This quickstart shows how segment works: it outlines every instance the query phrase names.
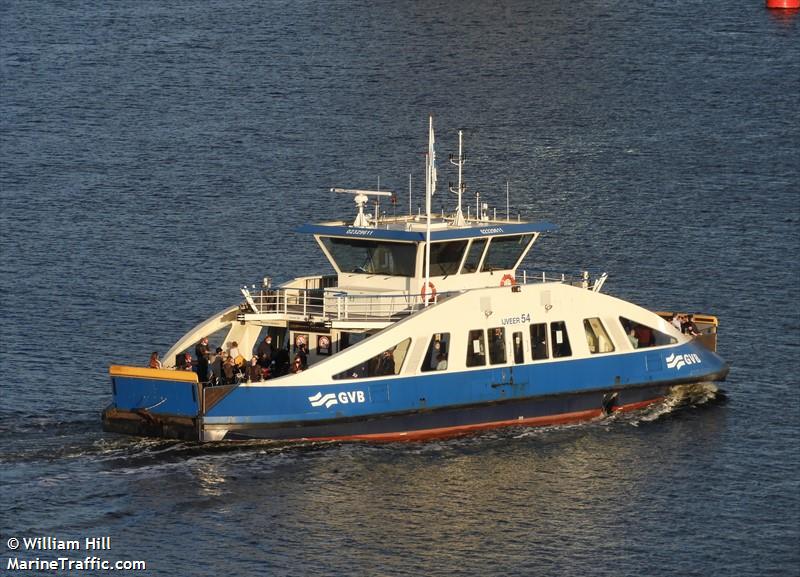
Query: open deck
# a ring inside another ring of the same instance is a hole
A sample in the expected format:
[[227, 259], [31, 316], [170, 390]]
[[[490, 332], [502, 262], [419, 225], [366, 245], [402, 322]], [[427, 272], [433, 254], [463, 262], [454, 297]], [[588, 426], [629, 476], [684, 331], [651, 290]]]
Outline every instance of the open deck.
[[[467, 289], [429, 294], [402, 292], [381, 292], [362, 290], [345, 290], [335, 285], [336, 276], [318, 276], [299, 279], [294, 283], [304, 286], [241, 288], [245, 300], [240, 306], [239, 321], [271, 322], [280, 321], [296, 321], [342, 327], [348, 324], [385, 326], [420, 311], [427, 306], [472, 289]], [[607, 277], [606, 272], [592, 279], [586, 271], [576, 275], [543, 271], [532, 274], [522, 270], [514, 280], [514, 284], [551, 283], [564, 283], [596, 291], [601, 289]]]

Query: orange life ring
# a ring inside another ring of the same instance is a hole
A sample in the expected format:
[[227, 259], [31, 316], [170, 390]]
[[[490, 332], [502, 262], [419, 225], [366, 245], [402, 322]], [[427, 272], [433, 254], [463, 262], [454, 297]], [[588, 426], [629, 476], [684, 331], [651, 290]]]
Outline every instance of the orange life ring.
[[[502, 278], [500, 284], [500, 286], [512, 286], [516, 285], [516, 283], [515, 279], [512, 275], [508, 274], [505, 274]], [[506, 285], [506, 281], [510, 281], [510, 285]]]
[[[424, 283], [421, 290], [421, 295], [423, 302], [428, 302], [435, 301], [436, 295], [436, 289], [433, 283], [429, 281], [426, 286]], [[430, 287], [430, 295], [426, 298], [427, 287]]]

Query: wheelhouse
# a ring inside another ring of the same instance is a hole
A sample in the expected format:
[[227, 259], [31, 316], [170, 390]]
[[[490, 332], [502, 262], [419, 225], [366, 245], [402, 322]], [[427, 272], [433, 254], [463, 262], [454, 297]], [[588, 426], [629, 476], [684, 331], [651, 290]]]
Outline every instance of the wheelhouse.
[[[352, 287], [387, 291], [398, 290], [418, 292], [425, 280], [426, 224], [418, 218], [406, 217], [378, 221], [374, 227], [364, 228], [348, 226], [342, 221], [300, 227], [297, 232], [312, 234], [337, 275], [337, 286], [341, 289]], [[439, 292], [496, 285], [505, 274], [513, 276], [541, 233], [557, 230], [556, 226], [546, 222], [528, 223], [509, 221], [477, 221], [470, 226], [454, 227], [445, 219], [437, 219], [431, 224], [430, 243], [430, 265], [428, 279]]]

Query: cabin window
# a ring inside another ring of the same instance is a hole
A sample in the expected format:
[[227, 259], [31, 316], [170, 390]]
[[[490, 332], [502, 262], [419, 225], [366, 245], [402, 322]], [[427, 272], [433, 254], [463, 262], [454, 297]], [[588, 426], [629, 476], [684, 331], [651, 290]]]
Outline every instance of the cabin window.
[[643, 324], [637, 322], [620, 316], [621, 325], [634, 349], [673, 344], [677, 343], [677, 339]]
[[421, 370], [424, 372], [446, 370], [447, 366], [449, 350], [450, 337], [450, 333], [437, 333], [432, 336]]
[[504, 364], [506, 361], [506, 355], [505, 332], [504, 328], [498, 327], [488, 330], [489, 345], [490, 363], [491, 365]]
[[532, 235], [517, 235], [513, 236], [496, 237], [492, 238], [488, 248], [487, 253], [480, 270], [487, 271], [512, 269], [520, 258], [530, 242]]
[[590, 353], [595, 354], [613, 352], [615, 349], [613, 344], [599, 318], [590, 318], [583, 321], [585, 332]]
[[572, 355], [571, 348], [568, 337], [565, 322], [559, 321], [550, 324], [551, 341], [552, 342], [553, 358], [568, 357]]
[[365, 239], [349, 238], [322, 237], [321, 241], [341, 272], [410, 277], [415, 275], [416, 246], [412, 243], [386, 242]]
[[460, 264], [464, 254], [468, 241], [466, 240], [459, 241], [436, 243], [431, 244], [430, 255], [430, 272], [431, 276], [443, 276], [457, 273]]
[[466, 363], [466, 367], [484, 366], [486, 362], [484, 331], [479, 329], [469, 331]]
[[517, 364], [521, 364], [524, 362], [523, 341], [523, 332], [514, 332], [512, 336], [513, 345], [514, 363]]
[[409, 349], [411, 339], [408, 338], [394, 346], [381, 352], [381, 353], [332, 377], [334, 380], [366, 378], [368, 377], [389, 376], [399, 374], [404, 360]]
[[532, 360], [540, 360], [549, 358], [547, 339], [547, 323], [537, 323], [530, 326], [530, 331], [532, 355]]
[[470, 247], [461, 272], [464, 273], [472, 273], [477, 271], [480, 263], [483, 252], [487, 242], [486, 238], [472, 240]]

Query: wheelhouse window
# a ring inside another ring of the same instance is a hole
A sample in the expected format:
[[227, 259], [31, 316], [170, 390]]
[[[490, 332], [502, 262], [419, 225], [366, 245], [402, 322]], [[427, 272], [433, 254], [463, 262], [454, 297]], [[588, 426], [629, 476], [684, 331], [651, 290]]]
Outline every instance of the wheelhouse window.
[[435, 243], [431, 243], [430, 258], [430, 272], [431, 276], [443, 276], [457, 273], [468, 242], [466, 239], [458, 241]]
[[516, 235], [510, 236], [496, 237], [492, 238], [481, 268], [482, 271], [504, 270], [513, 268], [530, 242], [532, 235]]
[[344, 371], [333, 376], [333, 380], [367, 378], [367, 377], [390, 376], [399, 374], [404, 360], [409, 349], [411, 339], [409, 338], [367, 360]]
[[535, 323], [530, 326], [532, 357], [533, 360], [540, 360], [549, 358], [547, 338], [547, 323]]
[[571, 348], [566, 328], [565, 322], [559, 321], [550, 324], [551, 341], [552, 342], [553, 358], [568, 357], [572, 355]]
[[483, 238], [479, 239], [473, 239], [470, 246], [468, 253], [461, 271], [463, 273], [472, 273], [477, 271], [480, 263], [483, 252], [487, 242], [487, 238]]
[[583, 320], [585, 332], [590, 353], [594, 354], [601, 353], [606, 353], [615, 351], [614, 346], [599, 318], [590, 318]]
[[673, 344], [677, 343], [677, 339], [662, 332], [645, 325], [621, 316], [620, 319], [621, 325], [634, 349]]
[[468, 333], [466, 367], [484, 366], [486, 363], [486, 359], [484, 333], [482, 329], [468, 331], [470, 332]]
[[415, 273], [416, 247], [413, 243], [392, 242], [355, 238], [321, 237], [321, 241], [341, 272], [396, 276], [405, 276], [412, 277]]
[[442, 371], [447, 369], [449, 351], [450, 333], [437, 333], [432, 336], [421, 370], [424, 372], [435, 371]]
[[506, 360], [505, 328], [500, 327], [489, 329], [489, 343], [490, 363], [491, 365], [504, 364]]

